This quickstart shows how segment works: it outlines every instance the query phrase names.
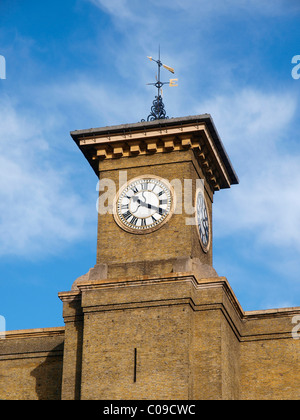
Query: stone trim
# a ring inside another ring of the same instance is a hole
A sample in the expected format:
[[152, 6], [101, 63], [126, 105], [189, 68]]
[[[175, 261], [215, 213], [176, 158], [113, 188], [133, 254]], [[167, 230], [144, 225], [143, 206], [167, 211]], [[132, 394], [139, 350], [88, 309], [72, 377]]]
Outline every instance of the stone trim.
[[32, 338], [49, 337], [60, 335], [64, 335], [65, 331], [65, 327], [55, 327], [51, 328], [44, 328], [30, 329], [18, 330], [6, 331], [5, 334], [5, 340], [14, 339]]
[[167, 120], [154, 124], [136, 124], [120, 126], [107, 127], [96, 129], [74, 131], [70, 134], [93, 168], [97, 176], [99, 175], [99, 164], [104, 160], [160, 153], [167, 153], [185, 150], [193, 150], [198, 161], [204, 172], [205, 176], [213, 191], [217, 191], [223, 188], [229, 188], [231, 184], [237, 184], [238, 180], [223, 146], [209, 115], [200, 116], [178, 119]]

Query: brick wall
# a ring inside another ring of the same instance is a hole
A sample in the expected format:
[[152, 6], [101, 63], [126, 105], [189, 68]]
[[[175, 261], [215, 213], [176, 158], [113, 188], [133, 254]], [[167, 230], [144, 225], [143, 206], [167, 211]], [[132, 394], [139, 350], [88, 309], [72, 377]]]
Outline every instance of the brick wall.
[[55, 400], [60, 399], [61, 395], [62, 362], [63, 356], [64, 328], [52, 328], [46, 329], [15, 331], [7, 332], [5, 338], [0, 340], [0, 399], [19, 400], [39, 399], [46, 400]]

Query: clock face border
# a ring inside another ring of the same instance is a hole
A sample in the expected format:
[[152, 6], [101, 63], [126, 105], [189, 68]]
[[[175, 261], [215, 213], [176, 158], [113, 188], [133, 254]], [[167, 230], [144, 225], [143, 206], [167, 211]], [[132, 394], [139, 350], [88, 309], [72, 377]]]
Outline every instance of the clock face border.
[[[206, 254], [209, 251], [211, 243], [211, 224], [210, 215], [208, 209], [207, 201], [205, 197], [204, 189], [200, 188], [199, 187], [196, 191], [195, 198], [195, 213], [196, 227], [200, 244], [201, 244], [202, 249]], [[201, 194], [202, 196], [207, 216], [208, 226], [208, 234], [209, 232], [208, 242], [205, 246], [203, 243], [199, 230], [198, 212], [197, 207], [198, 195]]]
[[[176, 198], [174, 189], [167, 179], [158, 176], [150, 174], [145, 174], [133, 178], [128, 181], [120, 188], [115, 197], [113, 205], [113, 213], [114, 219], [118, 226], [128, 233], [143, 235], [151, 233], [159, 229], [167, 223], [174, 213], [174, 210], [176, 206]], [[131, 184], [144, 179], [147, 180], [153, 179], [159, 181], [167, 187], [170, 192], [171, 202], [169, 211], [165, 218], [162, 221], [151, 227], [142, 229], [138, 229], [127, 226], [119, 216], [118, 207], [119, 200], [123, 192], [131, 185]]]

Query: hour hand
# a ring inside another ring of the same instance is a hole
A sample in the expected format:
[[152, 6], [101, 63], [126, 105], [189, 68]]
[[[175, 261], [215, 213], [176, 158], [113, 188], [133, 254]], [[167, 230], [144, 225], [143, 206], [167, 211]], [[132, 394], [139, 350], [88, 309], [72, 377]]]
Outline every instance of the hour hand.
[[162, 215], [163, 214], [167, 211], [161, 208], [147, 203], [140, 200], [138, 197], [134, 196], [131, 198], [138, 203], [143, 207], [147, 207], [146, 208], [155, 210], [157, 212]]
[[137, 196], [133, 196], [132, 199], [133, 201], [138, 203], [138, 204], [142, 206], [150, 209], [154, 207], [152, 205], [145, 202], [146, 201], [141, 201]]

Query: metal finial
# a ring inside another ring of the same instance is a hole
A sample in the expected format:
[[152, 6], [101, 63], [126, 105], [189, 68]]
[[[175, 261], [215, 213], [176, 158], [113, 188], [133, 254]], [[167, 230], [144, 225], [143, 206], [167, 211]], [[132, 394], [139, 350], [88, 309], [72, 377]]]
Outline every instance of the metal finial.
[[[169, 82], [161, 82], [160, 77], [160, 68], [163, 67], [169, 71], [174, 74], [174, 69], [162, 63], [160, 59], [160, 46], [159, 48], [159, 56], [158, 60], [153, 59], [153, 58], [148, 56], [149, 59], [156, 62], [158, 66], [158, 74], [156, 78], [156, 83], [147, 83], [147, 85], [154, 85], [157, 89], [157, 95], [154, 100], [151, 109], [151, 113], [147, 116], [147, 121], [152, 121], [154, 120], [167, 118], [162, 98], [162, 86], [169, 83], [169, 86], [177, 86], [176, 82], [179, 79], [170, 79]], [[141, 120], [144, 121], [146, 120]]]

